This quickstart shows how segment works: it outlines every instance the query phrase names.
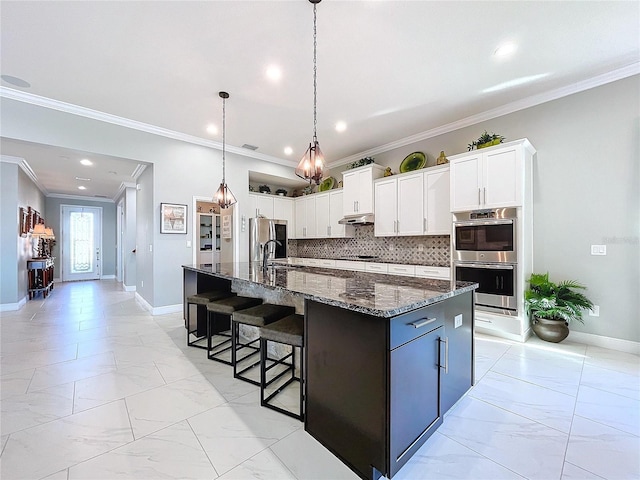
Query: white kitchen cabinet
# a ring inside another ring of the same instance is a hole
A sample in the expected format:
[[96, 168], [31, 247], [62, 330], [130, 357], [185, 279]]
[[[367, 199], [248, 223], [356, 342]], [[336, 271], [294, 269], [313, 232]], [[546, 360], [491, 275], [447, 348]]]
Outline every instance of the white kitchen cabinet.
[[416, 266], [412, 265], [389, 264], [387, 269], [388, 273], [393, 275], [410, 276], [415, 276], [415, 267]]
[[448, 166], [443, 167], [433, 167], [424, 172], [423, 194], [424, 234], [429, 235], [450, 235], [452, 228], [452, 217], [450, 209], [450, 170]]
[[263, 216], [270, 219], [274, 219], [274, 197], [268, 194], [251, 193], [249, 194], [250, 204], [250, 216], [254, 217]]
[[418, 277], [430, 278], [439, 279], [449, 280], [451, 275], [451, 271], [449, 267], [435, 267], [431, 266], [415, 265], [415, 276]]
[[384, 167], [374, 164], [367, 165], [343, 172], [343, 216], [370, 214], [374, 214], [374, 209], [373, 180], [383, 177]]
[[528, 140], [524, 139], [450, 157], [450, 206], [452, 212], [465, 211], [488, 208], [519, 207], [523, 205], [524, 197], [524, 177], [526, 169], [525, 165], [533, 156], [535, 152]]
[[330, 203], [329, 192], [315, 195], [316, 223], [316, 233], [318, 238], [328, 238], [330, 235]]
[[287, 197], [277, 196], [273, 196], [273, 218], [279, 220], [287, 220], [288, 231], [293, 231], [295, 217], [294, 212], [294, 202], [293, 198]]
[[343, 225], [338, 223], [344, 216], [343, 209], [343, 202], [344, 190], [329, 191], [329, 237], [334, 238], [349, 238], [354, 236], [355, 227]]
[[388, 264], [384, 263], [365, 262], [365, 272], [387, 273], [388, 273]]
[[375, 236], [409, 236], [451, 234], [451, 216], [449, 206], [449, 169], [447, 165], [443, 167], [433, 167], [427, 171], [414, 172], [376, 180], [374, 184], [375, 210], [375, 223], [374, 230]]
[[316, 213], [316, 200], [314, 195], [309, 195], [296, 198], [294, 203], [295, 207], [295, 230], [297, 239], [306, 239], [317, 238]]

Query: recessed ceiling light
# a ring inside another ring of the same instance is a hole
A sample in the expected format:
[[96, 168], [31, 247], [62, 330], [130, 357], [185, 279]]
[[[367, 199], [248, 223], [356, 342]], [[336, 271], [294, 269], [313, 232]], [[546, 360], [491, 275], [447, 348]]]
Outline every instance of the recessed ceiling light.
[[292, 147], [288, 146], [284, 148], [284, 152], [287, 156], [292, 154], [293, 152], [293, 151]]
[[79, 162], [83, 165], [88, 166], [93, 165], [93, 162], [91, 160], [85, 159], [83, 159]]
[[206, 131], [210, 134], [212, 135], [216, 135], [218, 134], [218, 130], [217, 126], [213, 125], [214, 124], [210, 124], [206, 127]]
[[347, 126], [347, 124], [343, 121], [338, 121], [335, 126], [335, 130], [338, 132], [343, 132], [346, 130]]
[[81, 185], [82, 186], [78, 186], [78, 189], [81, 190], [86, 190], [86, 187]]
[[518, 47], [517, 44], [509, 42], [511, 43], [506, 43], [498, 46], [494, 51], [493, 55], [498, 58], [506, 58], [512, 55], [516, 52]]
[[266, 70], [266, 77], [273, 81], [278, 81], [280, 80], [282, 76], [282, 72], [280, 68], [276, 65], [270, 65]]
[[91, 179], [89, 178], [85, 178], [76, 176], [75, 179], [79, 181], [91, 181]]
[[31, 86], [32, 85], [28, 82], [20, 78], [14, 76], [8, 75], [1, 75], [0, 78], [5, 82], [14, 86], [20, 87], [23, 88], [30, 88]]
[[502, 90], [516, 86], [524, 84], [533, 82], [542, 78], [549, 76], [549, 73], [542, 74], [534, 75], [523, 77], [518, 78], [484, 89], [481, 93], [489, 93]]

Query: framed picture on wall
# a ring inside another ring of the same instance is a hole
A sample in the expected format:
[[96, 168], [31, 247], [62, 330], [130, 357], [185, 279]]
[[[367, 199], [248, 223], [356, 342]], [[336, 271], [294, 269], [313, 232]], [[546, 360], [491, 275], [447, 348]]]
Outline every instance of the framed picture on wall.
[[161, 203], [160, 208], [161, 214], [160, 229], [160, 233], [173, 234], [187, 234], [187, 205], [165, 203]]
[[19, 229], [19, 233], [21, 237], [26, 237], [28, 232], [29, 231], [27, 210], [23, 207], [19, 207], [19, 218], [20, 224]]

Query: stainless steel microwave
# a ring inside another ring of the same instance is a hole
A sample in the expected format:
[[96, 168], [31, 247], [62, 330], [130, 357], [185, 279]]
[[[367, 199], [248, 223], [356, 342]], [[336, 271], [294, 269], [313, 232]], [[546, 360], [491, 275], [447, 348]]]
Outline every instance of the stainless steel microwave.
[[455, 214], [454, 218], [452, 242], [453, 260], [458, 261], [502, 263], [517, 263], [517, 213], [515, 208], [505, 208], [503, 209], [474, 211]]

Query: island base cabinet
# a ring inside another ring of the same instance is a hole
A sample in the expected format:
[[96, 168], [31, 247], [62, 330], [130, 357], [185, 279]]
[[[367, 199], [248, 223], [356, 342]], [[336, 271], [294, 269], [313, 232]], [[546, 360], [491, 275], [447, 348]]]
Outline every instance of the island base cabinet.
[[391, 318], [376, 317], [307, 300], [305, 308], [306, 402], [305, 429], [362, 478], [375, 480], [384, 475], [390, 478], [406, 463], [442, 422], [440, 398], [440, 385], [443, 369], [444, 311], [443, 302], [425, 307]]

